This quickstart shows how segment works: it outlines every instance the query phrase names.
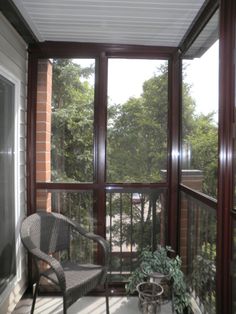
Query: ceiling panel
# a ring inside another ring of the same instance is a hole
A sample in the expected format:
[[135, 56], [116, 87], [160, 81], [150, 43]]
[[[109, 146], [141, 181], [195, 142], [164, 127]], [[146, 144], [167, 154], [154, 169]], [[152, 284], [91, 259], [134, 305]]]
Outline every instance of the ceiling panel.
[[219, 37], [219, 12], [218, 9], [208, 22], [202, 31], [184, 55], [184, 58], [188, 58], [190, 59], [194, 58], [198, 58], [202, 56], [216, 41]]
[[177, 47], [205, 0], [161, 0], [152, 1], [136, 0], [42, 0], [38, 1], [32, 0], [13, 0], [15, 4], [37, 37], [39, 41], [64, 41], [87, 42], [105, 43], [128, 44], [150, 45], [161, 46], [172, 46]]

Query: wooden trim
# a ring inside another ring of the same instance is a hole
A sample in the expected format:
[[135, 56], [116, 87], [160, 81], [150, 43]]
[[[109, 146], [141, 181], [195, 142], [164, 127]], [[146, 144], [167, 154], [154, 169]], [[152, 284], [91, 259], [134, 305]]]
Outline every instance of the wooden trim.
[[177, 253], [178, 243], [178, 232], [177, 228], [178, 216], [178, 195], [179, 175], [178, 171], [179, 163], [179, 155], [180, 115], [180, 109], [179, 105], [180, 101], [181, 63], [178, 51], [176, 51], [169, 65], [169, 100], [170, 104], [169, 109], [169, 142], [168, 148], [169, 146], [168, 177], [169, 189], [167, 194], [168, 214], [168, 243]]
[[98, 60], [96, 67], [95, 95], [95, 113], [94, 117], [95, 123], [95, 150], [94, 148], [95, 154], [95, 172], [96, 170], [95, 182], [98, 182], [100, 185], [105, 183], [106, 173], [106, 133], [107, 103], [107, 68], [108, 64], [107, 58], [104, 51], [102, 52]]
[[[98, 189], [94, 190], [94, 217], [96, 217], [96, 233], [106, 238], [106, 225], [105, 221], [106, 213], [106, 194], [104, 189], [104, 185], [106, 176], [106, 137], [107, 97], [107, 58], [105, 52], [101, 52], [99, 58], [98, 56], [96, 64], [95, 81], [95, 94], [94, 133], [94, 161], [95, 181], [98, 185]], [[103, 255], [102, 251], [100, 247], [98, 247], [97, 256], [97, 262], [102, 264], [103, 260]]]
[[235, 16], [236, 6], [235, 0], [220, 0], [220, 49], [219, 53], [220, 63], [219, 74], [219, 84], [220, 88], [219, 93], [219, 164], [218, 201], [217, 222], [218, 222], [217, 235], [217, 313], [232, 313], [232, 290], [230, 274], [230, 269], [232, 254], [232, 222], [231, 211], [233, 207], [234, 181], [234, 173], [233, 165], [234, 147], [233, 143], [234, 133], [233, 122], [234, 124], [235, 88], [235, 32], [236, 20]]
[[118, 190], [133, 190], [152, 189], [159, 189], [163, 188], [164, 189], [168, 188], [168, 183], [166, 182], [161, 182], [159, 183], [152, 183], [148, 184], [138, 183], [123, 183], [111, 184], [107, 183], [105, 184], [105, 188], [108, 190], [113, 190], [111, 191]]
[[114, 57], [137, 58], [152, 58], [165, 59], [172, 55], [177, 48], [171, 47], [163, 47], [149, 46], [133, 45], [111, 44], [86, 43], [72, 42], [53, 42], [47, 41], [39, 43], [30, 45], [29, 49], [33, 54], [39, 58], [74, 58], [78, 57], [95, 58], [99, 58], [103, 52], [108, 57]]
[[100, 186], [98, 184], [90, 183], [65, 183], [43, 182], [36, 182], [36, 189], [47, 190], [60, 190], [73, 191], [77, 190], [80, 191], [84, 191], [96, 189]]
[[189, 29], [188, 30], [180, 43], [179, 48], [183, 56], [184, 55], [199, 35], [218, 8], [219, 6], [219, 0], [207, 0], [202, 7], [193, 21]]
[[[36, 152], [36, 116], [37, 86], [37, 80], [38, 60], [33, 56], [29, 53], [28, 62], [28, 73], [27, 104], [27, 138], [26, 142], [27, 152], [27, 161], [26, 165], [27, 171], [27, 215], [30, 215], [35, 212], [36, 206]], [[33, 283], [33, 264], [32, 257], [28, 255], [28, 280], [31, 287]]]
[[27, 110], [27, 214], [29, 215], [35, 212], [36, 204], [36, 112], [37, 90], [37, 78], [38, 60], [31, 54], [29, 54], [28, 65], [29, 63], [28, 70], [28, 82], [27, 97], [28, 101]]
[[162, 189], [164, 190], [168, 188], [168, 184], [167, 182], [163, 183], [145, 184], [141, 184], [137, 183], [131, 184], [123, 183], [125, 184], [114, 184], [100, 183], [102, 184], [96, 183], [71, 183], [43, 182], [36, 182], [35, 187], [38, 190], [58, 190], [75, 191], [75, 190], [79, 191], [83, 191], [99, 189], [105, 189], [108, 193], [109, 191], [116, 192], [127, 192], [131, 191], [133, 192], [137, 190], [145, 190], [158, 189], [158, 190]]
[[216, 211], [217, 207], [217, 200], [205, 194], [190, 188], [189, 187], [182, 184], [180, 184], [180, 191], [183, 192], [197, 200], [201, 202], [205, 205], [215, 209]]
[[9, 22], [15, 29], [27, 44], [32, 44], [38, 42], [38, 40], [25, 20], [15, 5], [12, 0], [8, 0], [8, 1], [4, 0], [0, 0], [0, 10]]

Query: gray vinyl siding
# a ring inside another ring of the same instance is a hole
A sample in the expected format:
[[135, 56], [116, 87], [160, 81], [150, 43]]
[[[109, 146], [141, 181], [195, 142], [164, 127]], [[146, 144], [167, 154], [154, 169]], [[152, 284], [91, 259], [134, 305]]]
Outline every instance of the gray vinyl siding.
[[24, 292], [27, 284], [27, 261], [25, 253], [20, 242], [19, 231], [21, 221], [26, 214], [26, 101], [27, 79], [27, 45], [1, 13], [0, 14], [0, 66], [4, 68], [20, 81], [20, 89], [19, 106], [18, 115], [19, 113], [18, 124], [19, 136], [18, 140], [19, 144], [18, 165], [19, 182], [18, 189], [19, 196], [18, 201], [19, 218], [17, 222], [16, 233], [18, 244], [19, 246], [17, 256], [17, 275], [7, 289], [0, 296], [0, 313], [11, 313]]

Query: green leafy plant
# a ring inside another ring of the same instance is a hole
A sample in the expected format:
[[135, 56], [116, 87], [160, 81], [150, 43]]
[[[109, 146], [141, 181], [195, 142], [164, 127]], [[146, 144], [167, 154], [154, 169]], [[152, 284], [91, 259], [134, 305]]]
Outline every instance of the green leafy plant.
[[213, 311], [212, 307], [215, 307], [216, 291], [216, 245], [208, 242], [204, 242], [199, 253], [195, 257], [193, 261], [193, 270], [191, 275], [189, 279], [190, 279], [192, 288], [199, 297], [202, 304], [207, 308], [209, 299], [211, 300], [211, 310]]
[[172, 283], [173, 291], [173, 303], [174, 309], [178, 314], [183, 313], [184, 309], [188, 307], [190, 300], [185, 281], [183, 272], [181, 270], [181, 260], [179, 256], [173, 257], [169, 257], [168, 254], [172, 253], [173, 255], [174, 251], [170, 247], [166, 246], [167, 247], [160, 247], [155, 251], [153, 252], [148, 248], [143, 249], [139, 257], [139, 265], [134, 271], [129, 278], [127, 283], [126, 288], [127, 293], [134, 293], [138, 284], [147, 281], [151, 277], [153, 273], [160, 273], [167, 276]]

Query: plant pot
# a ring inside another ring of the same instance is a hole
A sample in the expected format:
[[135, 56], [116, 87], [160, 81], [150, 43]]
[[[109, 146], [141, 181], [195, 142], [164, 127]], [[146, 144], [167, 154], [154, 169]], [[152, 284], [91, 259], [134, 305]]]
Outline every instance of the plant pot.
[[161, 309], [161, 301], [160, 303], [162, 292], [163, 294], [163, 290], [162, 286], [156, 283], [152, 282], [142, 282], [144, 283], [140, 283], [137, 287], [137, 289], [139, 296], [139, 307], [140, 311], [144, 314], [155, 314], [160, 313]]
[[164, 291], [161, 297], [161, 299], [162, 303], [166, 303], [171, 301], [172, 299], [172, 281], [170, 277], [170, 275], [166, 275], [161, 273], [156, 272], [152, 272], [154, 273], [149, 274], [150, 280], [150, 282], [156, 283], [162, 286]]

